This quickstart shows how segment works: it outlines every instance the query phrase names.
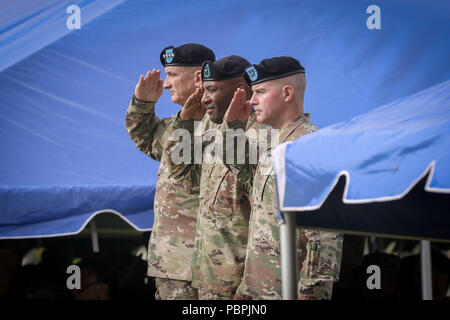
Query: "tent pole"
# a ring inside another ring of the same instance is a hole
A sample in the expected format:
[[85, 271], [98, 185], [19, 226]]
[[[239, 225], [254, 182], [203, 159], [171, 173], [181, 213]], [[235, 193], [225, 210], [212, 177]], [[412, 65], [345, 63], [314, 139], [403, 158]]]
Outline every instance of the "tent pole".
[[99, 252], [99, 246], [98, 235], [94, 218], [93, 218], [90, 223], [91, 235], [92, 244], [93, 252], [95, 253]]
[[433, 300], [432, 289], [432, 283], [431, 254], [431, 250], [430, 241], [421, 240], [421, 272], [422, 294], [422, 300]]
[[284, 222], [280, 226], [280, 238], [281, 260], [281, 272], [282, 298], [285, 300], [297, 300], [297, 253], [296, 230], [296, 212], [283, 212]]

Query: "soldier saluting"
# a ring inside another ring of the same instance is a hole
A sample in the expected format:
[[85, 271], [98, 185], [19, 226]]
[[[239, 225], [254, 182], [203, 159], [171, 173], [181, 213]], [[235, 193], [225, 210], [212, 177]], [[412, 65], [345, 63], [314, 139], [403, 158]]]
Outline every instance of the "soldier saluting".
[[[192, 120], [196, 109], [204, 109], [207, 113], [202, 120], [199, 129], [194, 133], [202, 136], [203, 145], [210, 149], [220, 149], [219, 153], [208, 159], [209, 154], [205, 152], [202, 158], [202, 166], [197, 166], [187, 163], [173, 163], [169, 162], [172, 174], [180, 179], [190, 175], [196, 176], [196, 171], [201, 169], [200, 197], [200, 203], [196, 229], [196, 239], [192, 264], [193, 281], [192, 285], [198, 289], [199, 299], [233, 299], [237, 288], [243, 275], [250, 213], [250, 203], [245, 186], [230, 169], [226, 162], [226, 155], [222, 151], [226, 144], [221, 144], [223, 135], [216, 135], [224, 116], [237, 89], [243, 89], [249, 99], [252, 91], [244, 79], [244, 70], [251, 65], [246, 59], [236, 55], [231, 55], [215, 61], [205, 61], [202, 67], [203, 96], [199, 90], [194, 95], [197, 104], [181, 113], [179, 119], [175, 120], [172, 130], [183, 129], [189, 129], [191, 137], [194, 135], [193, 129], [186, 120]], [[170, 144], [169, 150], [174, 150], [180, 142], [175, 138]], [[235, 155], [237, 150], [232, 150]], [[215, 137], [214, 141], [210, 135]]]
[[[269, 156], [272, 149], [279, 143], [292, 141], [319, 129], [310, 120], [309, 114], [303, 113], [303, 102], [306, 85], [305, 70], [297, 60], [291, 57], [278, 57], [262, 60], [260, 64], [247, 67], [245, 77], [254, 92], [250, 101], [246, 100], [245, 93], [238, 89], [224, 118], [224, 125], [227, 126], [244, 121], [249, 117], [251, 105], [253, 105], [256, 117], [258, 123], [269, 125], [277, 132], [276, 143], [271, 143], [260, 158], [255, 171], [247, 165], [247, 172], [240, 166], [239, 176], [251, 191], [252, 207], [244, 275], [236, 294], [236, 299], [281, 299], [280, 240], [277, 201], [273, 171]], [[331, 299], [333, 282], [338, 281], [342, 248], [342, 234], [310, 230], [298, 227], [299, 267], [299, 299]]]
[[[198, 299], [197, 290], [191, 287], [191, 262], [194, 245], [195, 233], [195, 227], [199, 203], [199, 176], [187, 176], [183, 179], [176, 180], [172, 178], [167, 163], [167, 154], [166, 150], [170, 128], [173, 124], [175, 117], [160, 119], [155, 115], [155, 105], [162, 94], [163, 88], [169, 90], [172, 102], [183, 106], [183, 110], [188, 109], [193, 100], [189, 98], [201, 84], [200, 76], [202, 63], [207, 60], [215, 61], [215, 55], [212, 50], [200, 44], [190, 43], [175, 47], [171, 46], [162, 50], [160, 57], [161, 62], [165, 69], [166, 77], [165, 81], [160, 79], [160, 70], [153, 70], [148, 72], [145, 77], [141, 76], [136, 86], [134, 94], [126, 114], [126, 127], [131, 139], [135, 142], [138, 149], [160, 163], [154, 201], [154, 222], [148, 248], [148, 275], [154, 277], [157, 289], [156, 299]], [[193, 115], [200, 119], [204, 116], [205, 110], [197, 110], [201, 114]]]

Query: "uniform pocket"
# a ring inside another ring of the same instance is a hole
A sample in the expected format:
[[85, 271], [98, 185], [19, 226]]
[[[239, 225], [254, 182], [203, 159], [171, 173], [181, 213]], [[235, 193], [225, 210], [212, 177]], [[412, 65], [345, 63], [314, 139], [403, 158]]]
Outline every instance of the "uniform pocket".
[[306, 247], [306, 257], [305, 257], [303, 269], [300, 275], [301, 283], [307, 286], [311, 286], [315, 284], [321, 280], [319, 270], [320, 270], [321, 256], [321, 246], [320, 241], [310, 241]]

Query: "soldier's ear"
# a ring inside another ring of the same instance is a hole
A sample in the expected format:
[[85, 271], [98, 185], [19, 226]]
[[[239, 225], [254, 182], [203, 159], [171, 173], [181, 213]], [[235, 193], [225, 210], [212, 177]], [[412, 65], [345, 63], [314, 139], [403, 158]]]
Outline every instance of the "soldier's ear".
[[202, 86], [203, 82], [201, 76], [201, 70], [197, 70], [196, 72], [195, 70], [194, 77], [194, 84], [197, 89], [199, 87]]
[[286, 102], [290, 102], [295, 100], [295, 91], [293, 86], [291, 85], [284, 85], [282, 89], [282, 96], [284, 101]]
[[239, 83], [238, 81], [235, 87], [235, 89], [239, 88], [245, 90], [245, 87], [243, 82], [239, 81]]
[[234, 88], [234, 92], [235, 91], [239, 88], [244, 90], [246, 92], [246, 96], [247, 100], [250, 100], [253, 94], [251, 87], [249, 87], [245, 81], [246, 80], [240, 80], [235, 84]]
[[247, 91], [247, 87], [245, 83], [242, 81], [237, 81], [234, 85], [233, 91], [235, 92], [238, 88]]

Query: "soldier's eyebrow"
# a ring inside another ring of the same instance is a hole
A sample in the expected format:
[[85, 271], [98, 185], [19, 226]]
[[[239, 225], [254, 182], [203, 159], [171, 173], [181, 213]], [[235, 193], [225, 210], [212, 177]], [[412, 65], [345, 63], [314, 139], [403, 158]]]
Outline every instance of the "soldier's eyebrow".
[[206, 90], [212, 90], [216, 89], [216, 86], [211, 84], [205, 84], [204, 86]]

